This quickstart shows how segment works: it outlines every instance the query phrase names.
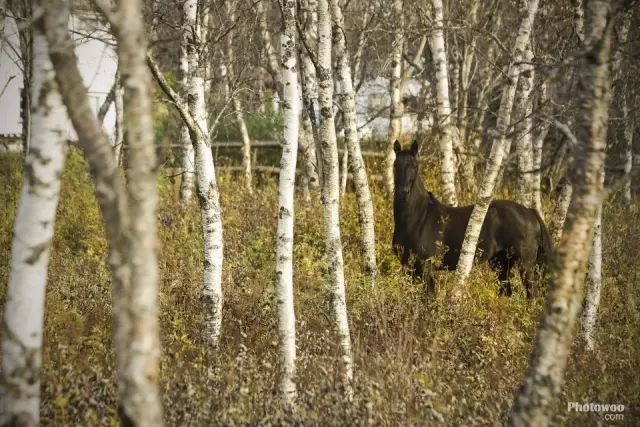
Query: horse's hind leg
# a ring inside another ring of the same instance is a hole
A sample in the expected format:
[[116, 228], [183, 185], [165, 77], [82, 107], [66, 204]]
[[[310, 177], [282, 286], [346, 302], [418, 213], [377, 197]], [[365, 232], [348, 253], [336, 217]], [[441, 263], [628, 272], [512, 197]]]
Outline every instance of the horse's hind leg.
[[431, 294], [435, 294], [435, 279], [433, 273], [433, 267], [430, 260], [423, 261], [418, 258], [416, 258], [414, 265], [414, 269], [413, 274], [415, 279], [424, 280], [427, 293]]
[[533, 269], [525, 268], [520, 268], [520, 275], [522, 283], [525, 288], [526, 295], [527, 299], [531, 299], [534, 295], [533, 280], [534, 275], [533, 273]]
[[511, 297], [512, 295], [512, 288], [510, 280], [510, 270], [508, 264], [501, 267], [498, 271], [498, 276], [500, 283], [500, 294], [504, 296]]
[[511, 297], [512, 293], [512, 288], [510, 280], [510, 261], [507, 256], [506, 252], [501, 252], [494, 257], [490, 262], [491, 266], [497, 271], [498, 278], [500, 283], [500, 295]]

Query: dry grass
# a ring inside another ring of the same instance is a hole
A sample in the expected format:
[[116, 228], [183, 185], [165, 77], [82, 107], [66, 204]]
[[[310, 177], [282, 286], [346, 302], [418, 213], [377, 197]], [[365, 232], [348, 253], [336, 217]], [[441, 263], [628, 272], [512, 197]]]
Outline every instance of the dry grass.
[[[205, 348], [201, 339], [200, 286], [202, 255], [199, 216], [195, 205], [182, 212], [177, 201], [177, 185], [168, 178], [160, 179], [161, 205], [158, 215], [161, 244], [162, 393], [168, 425], [304, 424], [309, 425], [395, 425], [445, 423], [458, 425], [503, 423], [514, 393], [525, 371], [544, 297], [528, 303], [519, 284], [512, 299], [497, 296], [497, 284], [492, 273], [485, 268], [476, 268], [470, 281], [471, 298], [455, 305], [450, 302], [451, 274], [440, 274], [437, 298], [425, 299], [420, 286], [412, 283], [390, 251], [392, 215], [389, 199], [375, 193], [378, 246], [381, 272], [375, 291], [366, 290], [359, 270], [358, 227], [353, 193], [347, 195], [342, 211], [349, 312], [356, 360], [354, 401], [346, 402], [341, 391], [338, 352], [329, 320], [330, 314], [323, 276], [322, 210], [317, 203], [296, 202], [295, 284], [298, 343], [298, 409], [293, 414], [280, 411], [276, 391], [277, 353], [276, 316], [273, 284], [277, 190], [273, 181], [263, 181], [254, 198], [236, 192], [241, 186], [231, 176], [221, 176], [225, 239], [224, 308], [223, 339], [218, 353]], [[73, 151], [69, 157], [58, 215], [47, 296], [45, 333], [42, 414], [46, 425], [116, 424], [116, 390], [111, 339], [110, 276], [105, 264], [106, 246], [95, 198], [81, 157]], [[577, 342], [569, 364], [565, 392], [557, 405], [557, 423], [579, 425], [601, 419], [595, 414], [566, 413], [566, 401], [621, 403], [640, 409], [640, 351], [639, 278], [640, 220], [638, 205], [629, 211], [611, 203], [604, 212], [604, 286], [596, 334], [598, 348], [590, 355]], [[12, 228], [21, 182], [21, 158], [4, 156], [0, 161], [0, 296], [7, 282]], [[627, 410], [624, 423], [639, 422], [639, 413]]]

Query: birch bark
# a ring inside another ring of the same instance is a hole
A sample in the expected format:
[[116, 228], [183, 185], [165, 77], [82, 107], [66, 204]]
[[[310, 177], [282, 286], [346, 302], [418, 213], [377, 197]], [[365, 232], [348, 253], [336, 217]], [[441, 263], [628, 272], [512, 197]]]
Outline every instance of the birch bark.
[[602, 204], [597, 208], [596, 219], [594, 225], [594, 231], [592, 247], [588, 263], [587, 283], [586, 284], [587, 289], [582, 316], [581, 325], [581, 331], [587, 350], [594, 350], [595, 344], [593, 333], [596, 323], [597, 311], [599, 306], [602, 283]]
[[109, 263], [112, 271], [114, 328], [114, 342], [116, 349], [120, 407], [119, 412], [120, 423], [127, 425], [162, 425], [162, 410], [157, 385], [160, 352], [157, 313], [157, 279], [155, 213], [157, 201], [155, 171], [155, 162], [148, 81], [144, 68], [144, 55], [146, 44], [142, 26], [140, 1], [120, 2], [114, 16], [119, 62], [126, 93], [124, 102], [130, 116], [125, 123], [131, 141], [129, 157], [130, 165], [127, 175], [129, 186], [125, 188], [111, 144], [90, 106], [88, 94], [78, 69], [72, 41], [68, 32], [68, 0], [42, 0], [40, 5], [44, 10], [43, 16], [57, 83], [68, 113], [88, 162], [96, 187], [98, 200], [104, 221], [109, 248]]
[[437, 103], [436, 116], [441, 129], [439, 137], [439, 145], [442, 157], [440, 178], [442, 187], [444, 203], [453, 206], [457, 205], [456, 189], [455, 185], [456, 177], [456, 166], [453, 149], [454, 145], [454, 139], [459, 135], [452, 120], [452, 114], [449, 96], [448, 64], [444, 38], [443, 4], [441, 0], [431, 0], [431, 7], [433, 26], [430, 38], [431, 51], [436, 72], [436, 99]]
[[203, 300], [205, 313], [204, 328], [206, 338], [211, 346], [217, 347], [221, 333], [223, 301], [222, 284], [223, 250], [223, 237], [221, 209], [208, 127], [205, 100], [205, 72], [204, 59], [201, 55], [202, 47], [201, 21], [198, 17], [198, 0], [186, 0], [183, 6], [185, 28], [189, 29], [187, 53], [189, 66], [188, 109], [199, 131], [198, 133], [191, 132], [191, 137], [195, 150], [195, 154], [198, 195], [202, 220], [204, 245]]
[[302, 0], [299, 17], [304, 24], [304, 30], [300, 35], [305, 38], [298, 45], [298, 53], [302, 77], [300, 87], [303, 108], [301, 121], [302, 136], [299, 141], [303, 152], [303, 160], [306, 179], [308, 180], [310, 189], [315, 190], [322, 186], [322, 164], [318, 139], [318, 119], [317, 115], [318, 87], [315, 66], [307, 49], [317, 53], [317, 0]]
[[403, 0], [393, 0], [392, 7], [392, 21], [395, 25], [394, 30], [394, 36], [391, 59], [391, 70], [389, 92], [390, 90], [390, 115], [385, 162], [384, 177], [384, 183], [387, 194], [393, 194], [394, 187], [393, 166], [395, 159], [395, 153], [393, 148], [394, 142], [400, 138], [402, 131], [402, 118], [404, 110], [402, 102], [402, 78], [403, 52], [405, 39], [404, 30], [404, 15]]
[[120, 72], [118, 71], [116, 74], [114, 86], [114, 97], [115, 121], [115, 129], [114, 150], [117, 164], [121, 166], [123, 157], [125, 140], [124, 139], [124, 91], [121, 80]]
[[355, 98], [355, 94], [351, 72], [349, 53], [346, 45], [343, 14], [338, 0], [330, 0], [330, 4], [333, 27], [333, 45], [337, 67], [337, 79], [340, 90], [338, 97], [343, 111], [345, 130], [345, 137], [356, 194], [361, 235], [361, 244], [363, 253], [365, 274], [372, 278], [377, 274], [377, 268], [375, 246], [374, 211], [364, 162], [361, 151], [357, 128]]
[[42, 346], [47, 270], [61, 183], [61, 179], [66, 153], [65, 125], [67, 120], [66, 112], [55, 81], [53, 69], [49, 56], [49, 48], [43, 32], [42, 23], [38, 20], [34, 25], [33, 47], [32, 112], [32, 128], [30, 148], [25, 160], [25, 172], [18, 211], [16, 215], [9, 279], [7, 286], [2, 335], [2, 366], [0, 382], [0, 425], [38, 425], [40, 409], [40, 376], [42, 364]]
[[[244, 177], [245, 187], [248, 194], [253, 194], [252, 174], [251, 163], [251, 142], [247, 126], [244, 117], [242, 103], [238, 93], [233, 93], [231, 85], [235, 78], [234, 67], [235, 56], [233, 46], [233, 37], [234, 31], [230, 30], [227, 35], [225, 46], [226, 65], [221, 66], [221, 71], [226, 98], [231, 99], [233, 114], [241, 136], [242, 144], [242, 164]], [[236, 21], [234, 6], [229, 1], [225, 1], [225, 8], [230, 25], [234, 25]]]
[[465, 235], [456, 272], [456, 280], [459, 285], [463, 285], [471, 271], [481, 228], [488, 209], [492, 199], [498, 175], [502, 164], [505, 151], [505, 147], [508, 143], [506, 132], [509, 126], [520, 67], [527, 46], [529, 42], [533, 24], [538, 7], [538, 0], [528, 0], [526, 10], [520, 24], [514, 47], [513, 55], [507, 71], [508, 80], [503, 91], [491, 152], [488, 160], [484, 179], [480, 187], [475, 206], [471, 214]]
[[514, 138], [516, 143], [517, 169], [516, 194], [515, 201], [527, 207], [533, 208], [533, 181], [532, 177], [533, 167], [532, 117], [533, 108], [531, 95], [534, 81], [534, 70], [531, 63], [533, 59], [533, 53], [529, 44], [525, 54], [525, 62], [522, 66], [519, 81], [520, 89], [517, 94], [515, 104], [516, 119], [515, 134]]
[[280, 362], [280, 391], [285, 401], [289, 406], [293, 405], [296, 395], [295, 374], [296, 342], [293, 284], [294, 203], [295, 177], [299, 133], [300, 105], [297, 71], [295, 0], [285, 0], [282, 5], [283, 32], [281, 38], [281, 57], [283, 85], [283, 101], [282, 105], [284, 126], [278, 193], [279, 204], [277, 228], [276, 273], [276, 290], [278, 310], [278, 326], [280, 346], [279, 350]]
[[329, 281], [328, 285], [335, 325], [339, 338], [342, 355], [345, 390], [349, 399], [352, 395], [353, 365], [352, 350], [347, 312], [344, 267], [340, 229], [339, 206], [339, 183], [338, 156], [333, 113], [333, 86], [331, 52], [331, 22], [327, 0], [318, 0], [318, 77], [320, 113], [319, 139], [322, 156], [324, 176], [322, 191], [322, 200], [324, 207], [324, 229]]
[[119, 71], [124, 92], [124, 108], [127, 113], [123, 119], [128, 139], [127, 196], [131, 220], [128, 262], [131, 266], [131, 282], [127, 305], [130, 318], [130, 348], [124, 353], [127, 359], [124, 375], [129, 384], [125, 387], [121, 417], [124, 423], [162, 425], [162, 408], [157, 387], [159, 373], [160, 353], [158, 310], [158, 283], [156, 213], [158, 201], [156, 175], [156, 160], [150, 91], [150, 77], [145, 63], [146, 47], [145, 31], [142, 18], [142, 0], [123, 0], [117, 3], [119, 21], [117, 29]]
[[[538, 125], [538, 130], [533, 139], [532, 145], [533, 155], [533, 170], [531, 175], [532, 195], [532, 206], [543, 219], [544, 215], [542, 208], [541, 187], [541, 174], [543, 154], [543, 146], [550, 127], [550, 123], [547, 119]], [[548, 104], [549, 98], [546, 82], [542, 82], [540, 90], [540, 99], [539, 103], [541, 108]]]
[[547, 298], [547, 307], [535, 341], [536, 345], [526, 374], [517, 394], [509, 420], [511, 425], [548, 425], [551, 418], [551, 408], [564, 383], [564, 372], [573, 337], [580, 306], [584, 278], [598, 206], [602, 203], [603, 195], [602, 175], [604, 171], [609, 95], [609, 57], [611, 41], [611, 25], [607, 24], [612, 6], [609, 1], [590, 0], [585, 11], [586, 47], [590, 50], [578, 65], [577, 75], [579, 84], [577, 92], [581, 97], [577, 119], [576, 137], [578, 141], [571, 170], [574, 192], [563, 237], [557, 249], [557, 259], [551, 276], [552, 286]]
[[[194, 187], [195, 167], [195, 153], [187, 125], [182, 122], [180, 128], [179, 142], [181, 149], [181, 173], [180, 200], [183, 205], [188, 203], [192, 200]], [[179, 63], [179, 68], [180, 90], [183, 97], [187, 96], [189, 80], [189, 62], [187, 53], [189, 42], [190, 29], [188, 27], [183, 13], [182, 21]]]
[[[599, 306], [602, 283], [602, 214], [603, 206], [601, 201], [597, 208], [591, 253], [589, 259], [584, 306], [582, 315], [581, 330], [587, 350], [593, 350], [595, 346], [593, 335]], [[610, 73], [614, 76], [619, 86], [621, 96], [622, 112], [624, 125], [623, 139], [627, 128], [628, 113], [626, 103], [627, 93], [627, 85], [621, 67], [622, 61], [621, 48], [626, 42], [629, 30], [631, 13], [627, 12], [619, 16], [619, 28], [617, 34], [617, 44]], [[605, 174], [603, 170], [600, 186], [604, 187]]]

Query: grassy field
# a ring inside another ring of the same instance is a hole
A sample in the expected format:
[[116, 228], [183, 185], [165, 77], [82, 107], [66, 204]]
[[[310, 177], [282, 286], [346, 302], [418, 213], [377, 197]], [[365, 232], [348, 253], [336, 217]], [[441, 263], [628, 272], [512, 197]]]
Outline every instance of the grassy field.
[[[524, 374], [544, 300], [544, 291], [528, 302], [518, 281], [512, 298], [499, 297], [493, 273], [481, 266], [474, 269], [469, 284], [471, 297], [457, 304], [450, 302], [453, 275], [441, 272], [437, 297], [428, 299], [402, 270], [390, 247], [393, 220], [390, 200], [375, 190], [377, 245], [381, 273], [374, 291], [365, 288], [360, 271], [358, 228], [354, 194], [346, 194], [342, 208], [342, 230], [350, 323], [355, 355], [355, 399], [346, 402], [341, 391], [338, 354], [325, 288], [321, 205], [297, 200], [294, 270], [298, 343], [298, 408], [294, 414], [282, 412], [276, 403], [277, 339], [274, 269], [277, 192], [275, 179], [262, 179], [254, 197], [238, 191], [237, 177], [220, 176], [225, 242], [223, 339], [218, 352], [205, 348], [199, 332], [203, 321], [200, 308], [202, 245], [197, 205], [180, 210], [177, 178], [160, 177], [161, 204], [159, 209], [161, 334], [162, 341], [161, 386], [168, 425], [276, 425], [290, 423], [309, 425], [422, 425], [443, 422], [460, 425], [504, 423], [515, 391]], [[46, 425], [111, 425], [117, 423], [114, 351], [111, 340], [110, 275], [105, 263], [107, 248], [93, 189], [80, 154], [70, 151], [58, 212], [47, 294], [42, 381], [42, 418]], [[640, 205], [627, 210], [614, 201], [607, 203], [604, 213], [604, 284], [596, 334], [597, 350], [588, 354], [578, 339], [568, 365], [567, 384], [557, 406], [557, 424], [581, 425], [602, 419], [596, 414], [568, 413], [567, 401], [627, 404], [624, 424], [640, 423]], [[22, 180], [22, 158], [4, 154], [0, 158], [0, 300], [2, 305], [8, 277], [13, 224]], [[431, 188], [435, 189], [434, 170], [424, 174]]]

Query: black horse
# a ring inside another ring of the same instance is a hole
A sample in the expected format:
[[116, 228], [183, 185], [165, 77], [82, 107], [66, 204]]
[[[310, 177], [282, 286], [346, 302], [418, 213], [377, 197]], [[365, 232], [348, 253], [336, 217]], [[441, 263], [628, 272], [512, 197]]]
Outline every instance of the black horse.
[[[426, 190], [418, 170], [418, 145], [415, 141], [409, 150], [402, 150], [400, 143], [396, 140], [394, 147], [396, 158], [394, 165], [395, 190], [394, 199], [394, 214], [395, 228], [393, 236], [393, 246], [403, 265], [408, 265], [410, 255], [414, 254], [416, 259], [413, 269], [414, 277], [425, 278], [428, 290], [433, 291], [435, 287], [433, 268], [453, 270], [457, 267], [460, 251], [473, 206], [451, 207], [444, 205]], [[511, 296], [510, 270], [515, 266], [519, 267], [522, 281], [526, 289], [527, 299], [532, 297], [532, 282], [536, 274], [543, 271], [551, 252], [551, 242], [546, 226], [536, 210], [527, 208], [514, 202], [503, 200], [495, 200], [490, 205], [481, 230], [476, 259], [489, 262], [492, 268], [497, 271], [501, 286], [501, 294]]]

